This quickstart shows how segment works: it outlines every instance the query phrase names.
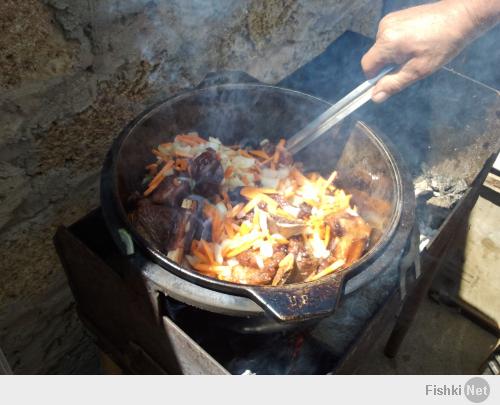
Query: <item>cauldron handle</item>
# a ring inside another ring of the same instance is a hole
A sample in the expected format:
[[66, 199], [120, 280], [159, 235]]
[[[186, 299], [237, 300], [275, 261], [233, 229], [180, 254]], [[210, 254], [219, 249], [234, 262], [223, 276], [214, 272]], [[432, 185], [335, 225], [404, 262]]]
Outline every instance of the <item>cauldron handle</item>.
[[294, 285], [293, 284], [280, 287], [261, 287], [259, 288], [249, 287], [248, 291], [256, 302], [264, 308], [267, 312], [271, 314], [280, 321], [287, 322], [299, 321], [316, 317], [322, 317], [334, 312], [338, 304], [343, 293], [344, 287], [345, 272], [340, 272], [335, 274], [313, 282]]
[[243, 71], [227, 70], [226, 71], [212, 72], [208, 73], [205, 77], [196, 87], [198, 89], [204, 88], [217, 85], [229, 84], [244, 83], [261, 83], [257, 79]]

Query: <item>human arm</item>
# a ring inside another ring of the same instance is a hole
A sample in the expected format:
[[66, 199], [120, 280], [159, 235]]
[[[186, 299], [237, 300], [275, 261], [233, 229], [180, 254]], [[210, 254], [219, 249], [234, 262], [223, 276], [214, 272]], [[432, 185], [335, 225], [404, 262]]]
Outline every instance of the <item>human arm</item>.
[[443, 0], [438, 2], [414, 7], [388, 14], [380, 22], [375, 44], [362, 58], [362, 67], [368, 77], [374, 76], [385, 66], [392, 64], [399, 66], [397, 70], [381, 79], [373, 90], [372, 99], [376, 102], [381, 102], [415, 82], [429, 75], [456, 56], [466, 45], [492, 27], [500, 21], [500, 0]]

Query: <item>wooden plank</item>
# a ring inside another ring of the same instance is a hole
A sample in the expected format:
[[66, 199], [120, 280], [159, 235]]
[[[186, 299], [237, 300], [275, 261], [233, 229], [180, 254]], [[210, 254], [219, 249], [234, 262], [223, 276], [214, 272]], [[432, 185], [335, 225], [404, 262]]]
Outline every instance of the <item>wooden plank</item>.
[[500, 331], [500, 278], [500, 189], [496, 189], [500, 184], [496, 175], [489, 174], [480, 192], [478, 199], [469, 216], [463, 218], [463, 224], [453, 239], [449, 254], [433, 287], [436, 292], [435, 296], [443, 302], [457, 305], [463, 309], [469, 317], [477, 319], [478, 323], [498, 335]]

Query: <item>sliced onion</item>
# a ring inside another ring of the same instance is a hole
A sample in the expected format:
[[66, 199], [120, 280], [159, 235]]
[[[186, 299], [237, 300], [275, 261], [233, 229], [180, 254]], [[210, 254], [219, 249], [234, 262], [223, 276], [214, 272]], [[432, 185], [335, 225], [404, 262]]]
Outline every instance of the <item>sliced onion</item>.
[[261, 271], [262, 270], [264, 269], [264, 263], [263, 258], [259, 255], [255, 255], [255, 258], [257, 265]]
[[273, 256], [273, 252], [274, 253], [272, 244], [269, 242], [262, 242], [260, 245], [260, 255], [265, 258], [269, 258]]

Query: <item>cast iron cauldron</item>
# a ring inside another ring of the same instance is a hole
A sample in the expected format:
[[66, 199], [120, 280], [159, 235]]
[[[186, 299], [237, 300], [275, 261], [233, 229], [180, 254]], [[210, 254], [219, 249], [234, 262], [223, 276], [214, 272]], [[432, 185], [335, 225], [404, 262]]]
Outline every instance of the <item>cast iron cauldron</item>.
[[203, 137], [216, 136], [225, 144], [237, 144], [243, 141], [267, 138], [275, 143], [282, 137], [289, 137], [329, 107], [330, 103], [296, 91], [261, 84], [244, 75], [245, 83], [227, 83], [227, 77], [216, 76], [205, 80], [198, 88], [178, 95], [156, 105], [142, 114], [126, 127], [114, 142], [104, 164], [101, 181], [101, 201], [103, 213], [109, 230], [118, 246], [133, 260], [138, 250], [152, 260], [141, 264], [142, 270], [154, 273], [164, 293], [177, 300], [212, 313], [235, 316], [251, 325], [271, 324], [278, 328], [320, 318], [332, 313], [342, 297], [353, 292], [372, 280], [410, 250], [415, 204], [412, 184], [408, 174], [385, 140], [362, 122], [347, 121], [295, 156], [295, 160], [302, 161], [307, 171], [316, 170], [327, 176], [335, 168], [339, 174], [338, 183], [350, 193], [362, 216], [376, 229], [368, 251], [358, 262], [340, 272], [312, 282], [283, 285], [279, 287], [242, 285], [217, 280], [178, 265], [148, 243], [127, 219], [126, 202], [132, 192], [139, 189], [143, 178], [145, 165], [152, 161], [151, 150], [160, 143], [171, 141], [176, 134], [197, 130]]

